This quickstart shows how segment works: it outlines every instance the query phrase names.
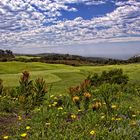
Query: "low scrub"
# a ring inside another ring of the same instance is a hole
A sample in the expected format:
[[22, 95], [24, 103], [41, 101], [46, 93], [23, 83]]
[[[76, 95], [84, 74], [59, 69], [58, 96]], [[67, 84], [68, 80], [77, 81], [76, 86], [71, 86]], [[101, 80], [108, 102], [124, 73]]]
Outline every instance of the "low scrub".
[[100, 74], [102, 75], [100, 75], [96, 73], [93, 75], [88, 76], [88, 77], [87, 79], [91, 81], [91, 84], [95, 86], [99, 86], [104, 83], [117, 84], [127, 84], [127, 83], [129, 79], [127, 75], [123, 74], [123, 73], [122, 69], [113, 69], [109, 71], [104, 71]]

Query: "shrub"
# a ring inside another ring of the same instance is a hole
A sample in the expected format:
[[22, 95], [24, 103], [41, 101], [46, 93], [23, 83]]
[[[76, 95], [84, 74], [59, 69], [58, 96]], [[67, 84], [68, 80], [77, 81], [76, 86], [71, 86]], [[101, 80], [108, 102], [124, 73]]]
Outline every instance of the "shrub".
[[31, 110], [33, 106], [32, 107], [33, 101], [33, 83], [31, 79], [30, 81], [30, 75], [28, 71], [24, 71], [23, 73], [22, 71], [22, 76], [20, 78], [19, 84], [20, 82], [20, 84], [17, 91], [18, 93], [18, 98], [22, 109], [23, 108], [26, 112], [28, 114], [30, 110]]
[[34, 89], [34, 100], [33, 98], [34, 102], [34, 106], [41, 106], [39, 105], [43, 104], [44, 98], [45, 100], [45, 94], [48, 92], [46, 82], [42, 79], [44, 78], [38, 78], [35, 80]]
[[91, 98], [92, 94], [91, 96], [91, 85], [90, 81], [86, 79], [87, 80], [85, 80], [79, 85], [74, 87], [70, 87], [69, 89], [69, 93], [72, 98], [72, 99], [74, 103], [78, 108], [79, 109], [80, 109], [83, 102], [84, 105], [83, 106], [86, 111], [89, 107], [89, 105]]
[[26, 111], [26, 115], [27, 114], [37, 106], [38, 106], [42, 105], [45, 98], [45, 94], [47, 93], [47, 87], [46, 82], [42, 79], [44, 78], [37, 78], [34, 83], [34, 81], [30, 80], [30, 75], [28, 71], [24, 71], [21, 76], [20, 79], [19, 83], [20, 83], [19, 87], [17, 87], [17, 91], [18, 99], [20, 103], [21, 107], [22, 108]]
[[113, 109], [116, 108], [117, 108], [116, 103], [119, 102], [119, 97], [120, 91], [119, 93], [120, 86], [116, 84], [112, 84], [106, 83], [107, 84], [102, 84], [99, 88], [98, 92], [97, 93], [102, 100], [105, 104], [107, 108], [107, 112], [110, 113], [112, 113]]
[[86, 78], [91, 81], [91, 84], [95, 86], [99, 86], [104, 83], [117, 84], [127, 84], [128, 80], [129, 80], [127, 75], [123, 74], [123, 73], [122, 69], [115, 69], [111, 70], [107, 72], [108, 71], [103, 71], [101, 75], [98, 75], [96, 72], [93, 76], [91, 75]]

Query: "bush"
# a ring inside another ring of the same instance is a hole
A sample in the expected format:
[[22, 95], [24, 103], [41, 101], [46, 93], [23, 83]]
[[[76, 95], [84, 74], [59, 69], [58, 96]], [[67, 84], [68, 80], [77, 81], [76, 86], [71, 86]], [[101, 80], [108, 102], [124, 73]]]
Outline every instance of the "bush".
[[34, 89], [34, 97], [33, 98], [34, 102], [34, 106], [38, 106], [42, 105], [45, 98], [45, 94], [48, 92], [46, 82], [42, 79], [44, 78], [38, 78], [35, 80]]
[[101, 75], [100, 75], [96, 73], [92, 76], [88, 76], [87, 79], [91, 81], [91, 84], [95, 86], [99, 86], [104, 83], [117, 84], [127, 84], [129, 79], [128, 80], [128, 76], [124, 74], [123, 73], [122, 69], [115, 69], [111, 70], [107, 72], [108, 71], [103, 71]]
[[17, 87], [18, 99], [20, 103], [21, 108], [23, 108], [26, 112], [27, 115], [31, 109], [32, 111], [33, 97], [33, 83], [31, 79], [30, 81], [30, 75], [28, 71], [24, 71], [23, 73], [22, 71], [22, 76], [20, 78], [19, 84], [20, 82], [20, 84], [18, 88]]
[[[116, 84], [112, 84], [106, 83], [107, 84], [103, 84], [99, 87], [98, 94], [100, 99], [101, 97], [101, 100], [105, 103], [107, 110], [108, 113], [112, 113], [113, 109], [111, 108], [115, 108], [118, 107], [119, 103], [118, 104], [120, 97], [120, 91], [119, 93], [120, 89], [120, 86]], [[117, 107], [116, 105], [117, 102]]]
[[30, 75], [28, 71], [24, 71], [22, 74], [22, 75], [19, 82], [20, 84], [18, 88], [17, 89], [18, 100], [19, 100], [21, 107], [22, 108], [26, 111], [26, 115], [27, 114], [37, 106], [39, 106], [43, 104], [45, 95], [47, 92], [47, 87], [46, 82], [42, 79], [44, 78], [37, 78], [34, 84], [34, 81], [30, 80]]
[[74, 103], [78, 108], [79, 109], [81, 109], [82, 105], [81, 107], [82, 103], [85, 110], [88, 110], [91, 99], [91, 87], [92, 89], [90, 81], [86, 79], [87, 80], [85, 80], [79, 85], [75, 87], [70, 87], [69, 89], [69, 93], [72, 98], [72, 99]]

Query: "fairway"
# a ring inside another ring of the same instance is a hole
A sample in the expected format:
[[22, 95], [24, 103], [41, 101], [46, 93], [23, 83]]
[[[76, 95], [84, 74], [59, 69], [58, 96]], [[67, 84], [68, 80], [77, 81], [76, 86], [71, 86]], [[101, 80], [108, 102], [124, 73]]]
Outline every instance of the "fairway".
[[43, 77], [50, 86], [51, 84], [51, 94], [65, 94], [70, 86], [73, 86], [80, 83], [84, 78], [90, 74], [96, 73], [100, 73], [104, 70], [108, 70], [116, 68], [121, 68], [125, 71], [123, 72], [129, 75], [130, 81], [137, 82], [139, 81], [140, 71], [140, 64], [117, 65], [99, 66], [83, 66], [75, 67], [67, 65], [59, 64], [49, 64], [37, 62], [23, 63], [25, 62], [0, 62], [0, 80], [1, 78], [4, 82], [4, 85], [7, 87], [16, 87], [18, 84], [19, 79], [22, 71], [27, 70], [30, 72], [31, 78], [32, 79], [34, 80], [35, 79], [38, 77]]

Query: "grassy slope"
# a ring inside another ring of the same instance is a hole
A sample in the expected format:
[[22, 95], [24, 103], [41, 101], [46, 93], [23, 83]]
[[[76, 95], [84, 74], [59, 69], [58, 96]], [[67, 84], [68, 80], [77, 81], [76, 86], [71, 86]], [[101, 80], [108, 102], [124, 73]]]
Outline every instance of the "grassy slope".
[[119, 65], [101, 66], [84, 66], [76, 67], [60, 64], [48, 64], [37, 62], [28, 63], [20, 62], [0, 62], [0, 78], [3, 79], [5, 85], [10, 87], [17, 86], [18, 84], [19, 78], [21, 74], [22, 71], [27, 70], [31, 73], [31, 79], [34, 79], [38, 77], [44, 77], [48, 84], [53, 86], [51, 92], [54, 94], [60, 93], [63, 94], [66, 92], [68, 87], [74, 85], [78, 84], [88, 75], [96, 72], [99, 73], [104, 70], [108, 70], [114, 68], [122, 68], [126, 74], [127, 73], [132, 81], [137, 82], [139, 81], [140, 71], [140, 64]]
[[[105, 66], [86, 66], [74, 67], [65, 65], [53, 64], [38, 63], [36, 62], [32, 63], [12, 62], [2, 62], [4, 63], [0, 63], [0, 78], [3, 79], [6, 86], [14, 86], [18, 85], [18, 80], [20, 75], [23, 70], [29, 70], [31, 74], [31, 78], [34, 79], [40, 76], [44, 77], [45, 79], [48, 83], [53, 85], [51, 92], [51, 94], [65, 94], [67, 90], [68, 87], [74, 85], [79, 84], [88, 74], [95, 73], [95, 72], [100, 73], [101, 71], [110, 69], [115, 68], [121, 68], [125, 71], [124, 72], [128, 74], [131, 80], [129, 81], [140, 81], [139, 79], [140, 73], [140, 64], [119, 65]], [[51, 125], [51, 129], [47, 129], [48, 133], [47, 139], [49, 140], [58, 139], [75, 139], [75, 138], [83, 140], [88, 139], [94, 139], [94, 137], [90, 137], [89, 135], [89, 131], [96, 127], [94, 125], [99, 123], [97, 118], [98, 118], [100, 112], [95, 113], [94, 114], [90, 112], [77, 121], [73, 122], [74, 123], [70, 122], [67, 123], [60, 118], [60, 120], [56, 115], [58, 110], [56, 109], [57, 110], [51, 109], [53, 110], [48, 113], [48, 109], [44, 109], [44, 119], [48, 114], [49, 116], [49, 121]], [[29, 130], [32, 131], [30, 140], [38, 139], [36, 138], [41, 136], [37, 135], [39, 134], [34, 133], [34, 131], [40, 133], [36, 130], [39, 130], [45, 126], [41, 127], [41, 117], [42, 112], [37, 116], [32, 118], [32, 121], [28, 124], [33, 129]], [[122, 101], [124, 106], [129, 106], [127, 105], [134, 107], [138, 111], [140, 107], [139, 102], [139, 98], [135, 97], [131, 96], [128, 96], [126, 102]], [[102, 127], [97, 128], [97, 136], [101, 130], [101, 133], [103, 128], [105, 132], [105, 128], [101, 126]], [[22, 130], [25, 128], [26, 124], [27, 123], [23, 122], [21, 132], [25, 132]], [[73, 108], [69, 110], [64, 110], [68, 112], [74, 112], [76, 108]], [[119, 140], [121, 138], [117, 137], [113, 139], [115, 140]], [[110, 135], [108, 136], [114, 135], [113, 133], [109, 133]], [[65, 127], [66, 128], [61, 130], [61, 127]], [[127, 122], [126, 124], [122, 125], [123, 126], [127, 125], [128, 126]], [[131, 131], [129, 131], [130, 135]], [[63, 135], [60, 134], [62, 133]]]
[[36, 56], [35, 57], [33, 56], [26, 56], [20, 55], [22, 56], [18, 55], [14, 57], [18, 59], [18, 58], [29, 59], [27, 60], [34, 58], [41, 58]]

